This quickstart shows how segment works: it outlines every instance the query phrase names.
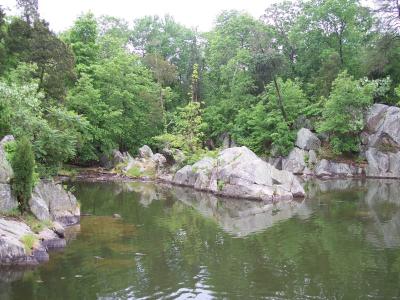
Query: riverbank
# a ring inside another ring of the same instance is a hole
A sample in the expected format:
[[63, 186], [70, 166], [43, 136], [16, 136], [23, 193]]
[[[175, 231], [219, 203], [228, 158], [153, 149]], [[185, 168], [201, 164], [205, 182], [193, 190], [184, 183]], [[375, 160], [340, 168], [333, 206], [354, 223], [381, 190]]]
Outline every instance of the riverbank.
[[11, 136], [6, 136], [0, 142], [0, 265], [34, 266], [49, 260], [49, 250], [62, 248], [66, 246], [65, 232], [67, 227], [78, 224], [80, 220], [80, 205], [74, 195], [70, 192], [65, 190], [63, 186], [57, 183], [53, 180], [38, 179], [33, 188], [29, 200], [25, 205], [27, 206], [21, 215], [20, 204], [17, 199], [12, 182], [14, 175], [14, 171], [7, 158], [6, 148], [6, 144], [15, 139]]

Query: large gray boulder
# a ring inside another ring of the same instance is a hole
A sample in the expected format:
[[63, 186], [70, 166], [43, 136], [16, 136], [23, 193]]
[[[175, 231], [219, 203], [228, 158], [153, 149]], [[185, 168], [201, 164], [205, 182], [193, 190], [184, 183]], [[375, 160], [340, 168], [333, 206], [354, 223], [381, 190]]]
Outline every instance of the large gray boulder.
[[315, 167], [314, 173], [318, 177], [357, 177], [362, 175], [363, 169], [355, 165], [339, 162], [329, 161], [325, 159], [320, 160]]
[[120, 164], [127, 164], [132, 160], [133, 160], [132, 156], [128, 153], [130, 152], [124, 152], [122, 153], [118, 150], [114, 149], [112, 152], [112, 162], [114, 167], [115, 167]]
[[142, 158], [147, 159], [152, 157], [153, 155], [153, 153], [150, 147], [146, 145], [142, 146], [139, 150], [139, 157]]
[[0, 183], [9, 183], [11, 178], [13, 177], [13, 171], [10, 164], [7, 159], [6, 155], [5, 146], [8, 142], [14, 141], [14, 137], [10, 135], [6, 135], [0, 142]]
[[307, 162], [306, 164], [306, 159], [309, 155], [307, 151], [294, 147], [287, 157], [283, 158], [282, 163], [282, 170], [285, 170], [291, 172], [295, 174], [301, 174], [305, 173], [308, 174], [312, 173], [312, 171], [308, 169]]
[[13, 195], [11, 191], [11, 186], [8, 184], [4, 184], [0, 183], [0, 213], [7, 213], [17, 208], [18, 208], [18, 203], [16, 199]]
[[366, 169], [366, 175], [370, 177], [377, 177], [396, 178], [400, 178], [400, 152], [393, 153], [389, 152], [382, 152], [375, 148], [370, 148], [366, 151], [365, 155], [368, 162], [368, 165]]
[[374, 104], [369, 111], [366, 120], [366, 129], [369, 134], [368, 142], [368, 146], [377, 148], [380, 147], [385, 147], [400, 150], [400, 108], [381, 104]]
[[301, 128], [297, 133], [297, 137], [295, 145], [299, 148], [301, 149], [308, 150], [316, 150], [320, 148], [321, 144], [321, 142], [317, 136], [308, 129], [306, 128]]
[[46, 220], [56, 221], [65, 226], [73, 225], [79, 222], [80, 218], [80, 210], [78, 202], [73, 194], [64, 190], [62, 186], [51, 181], [43, 181], [42, 179], [34, 189], [29, 205], [32, 212], [38, 219], [43, 221]]
[[245, 147], [234, 147], [221, 151], [217, 158], [205, 158], [191, 166], [186, 166], [177, 172], [174, 177], [173, 182], [180, 185], [191, 186], [196, 189], [208, 191], [225, 196], [240, 198], [255, 199], [260, 199], [266, 201], [288, 199], [295, 197], [301, 197], [305, 195], [304, 190], [295, 176], [290, 172], [278, 170], [255, 155], [252, 151]]
[[[0, 218], [0, 265], [35, 265], [40, 262], [47, 261], [49, 257], [45, 248], [41, 244], [37, 235], [33, 233], [29, 227], [24, 223], [12, 220], [8, 220]], [[30, 236], [36, 238], [36, 242], [33, 246], [29, 254], [26, 250], [23, 241], [26, 236]]]
[[368, 165], [366, 169], [366, 175], [372, 177], [377, 177], [400, 178], [400, 108], [392, 106], [388, 106], [383, 104], [374, 104], [367, 113], [365, 130], [362, 134], [361, 137], [364, 150], [364, 155], [368, 162]]

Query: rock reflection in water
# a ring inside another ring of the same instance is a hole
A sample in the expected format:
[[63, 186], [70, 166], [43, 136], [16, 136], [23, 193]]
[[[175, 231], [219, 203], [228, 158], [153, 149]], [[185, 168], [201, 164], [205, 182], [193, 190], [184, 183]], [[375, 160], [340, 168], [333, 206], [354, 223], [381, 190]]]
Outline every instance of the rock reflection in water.
[[193, 207], [200, 212], [203, 216], [214, 219], [222, 228], [225, 231], [236, 236], [244, 236], [261, 231], [273, 225], [278, 222], [292, 218], [294, 215], [304, 219], [310, 216], [311, 212], [304, 200], [302, 201], [279, 201], [275, 203], [267, 203], [239, 199], [219, 198], [209, 193], [195, 192], [191, 189], [183, 188], [174, 188], [172, 191], [177, 199], [182, 202]]
[[251, 201], [242, 199], [224, 198], [218, 197], [210, 193], [197, 191], [191, 188], [149, 183], [136, 182], [132, 183], [121, 183], [115, 191], [118, 194], [122, 192], [135, 192], [139, 194], [140, 203], [147, 208], [153, 201], [162, 200], [168, 197], [179, 201], [194, 208], [201, 214], [206, 217], [215, 220], [223, 230], [236, 236], [241, 237], [264, 230], [278, 222], [297, 216], [302, 219], [306, 219], [310, 216], [312, 211], [304, 200], [300, 201], [289, 200], [285, 201], [279, 201], [267, 204], [261, 201]]
[[354, 210], [354, 215], [363, 219], [363, 230], [367, 240], [376, 247], [381, 248], [394, 248], [400, 246], [400, 184], [398, 180], [384, 179], [376, 179], [354, 180], [350, 179], [330, 180], [322, 181], [324, 180], [315, 179], [306, 183], [308, 191], [308, 199], [325, 203], [336, 193], [347, 193], [352, 202], [356, 203]]

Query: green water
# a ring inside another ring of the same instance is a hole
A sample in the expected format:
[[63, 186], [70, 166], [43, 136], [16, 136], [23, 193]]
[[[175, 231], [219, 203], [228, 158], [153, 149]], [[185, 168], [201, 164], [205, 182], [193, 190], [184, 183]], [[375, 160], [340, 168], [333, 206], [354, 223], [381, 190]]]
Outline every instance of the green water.
[[[141, 183], [110, 184], [74, 183], [82, 211], [93, 215], [82, 218], [80, 227], [71, 228], [69, 244], [64, 251], [51, 253], [50, 262], [32, 271], [0, 270], [0, 299], [400, 299], [400, 182], [371, 180], [366, 182], [337, 180], [324, 183], [308, 183], [309, 198], [298, 202], [281, 202], [273, 205], [237, 200], [223, 199], [181, 188], [168, 188]], [[122, 219], [111, 218], [114, 213], [120, 214]]]

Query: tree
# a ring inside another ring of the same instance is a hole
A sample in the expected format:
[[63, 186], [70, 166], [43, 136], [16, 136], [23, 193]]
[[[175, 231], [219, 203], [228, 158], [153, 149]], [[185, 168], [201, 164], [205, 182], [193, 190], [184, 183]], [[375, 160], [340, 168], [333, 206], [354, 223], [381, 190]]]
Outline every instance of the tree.
[[33, 24], [29, 24], [20, 19], [15, 19], [8, 25], [6, 44], [8, 55], [12, 63], [12, 67], [16, 68], [19, 62], [34, 63], [37, 67], [35, 77], [39, 79], [39, 86], [37, 90], [44, 91], [46, 98], [50, 102], [62, 102], [65, 98], [67, 87], [75, 78], [73, 54], [64, 42], [61, 41], [49, 28], [47, 23], [42, 20], [36, 20]]
[[324, 106], [322, 114], [322, 120], [319, 125], [318, 132], [327, 133], [330, 135], [330, 142], [332, 149], [335, 154], [339, 154], [353, 152], [357, 152], [359, 148], [359, 134], [364, 126], [364, 115], [366, 110], [372, 103], [375, 84], [367, 82], [363, 84], [356, 80], [345, 71], [340, 73], [333, 83], [332, 91]]
[[275, 3], [266, 9], [262, 19], [265, 23], [271, 27], [273, 34], [277, 39], [277, 43], [282, 46], [282, 49], [289, 61], [293, 71], [297, 56], [297, 45], [295, 37], [293, 34], [295, 26], [296, 26], [299, 14], [301, 10], [300, 3], [292, 1], [282, 1], [284, 2]]
[[94, 161], [98, 161], [103, 154], [110, 153], [114, 149], [119, 147], [118, 142], [115, 137], [121, 134], [121, 125], [119, 119], [123, 112], [114, 108], [102, 100], [100, 91], [93, 86], [93, 81], [88, 74], [82, 74], [76, 85], [68, 94], [66, 103], [68, 108], [85, 117], [89, 124], [86, 131], [85, 138], [80, 144], [77, 150], [78, 154], [76, 160], [77, 162], [86, 164]]
[[[359, 0], [314, 0], [303, 2], [302, 8], [292, 34], [296, 39], [297, 48], [296, 75], [302, 77], [306, 81], [315, 82], [314, 75], [325, 71], [320, 66], [335, 57], [337, 54], [340, 70], [347, 69], [349, 73], [355, 76], [360, 76], [361, 54], [363, 49], [371, 39], [372, 17], [369, 9], [359, 4]], [[322, 92], [318, 91], [318, 85], [310, 93], [325, 94]]]
[[87, 124], [86, 120], [61, 106], [52, 106], [44, 102], [44, 94], [38, 91], [38, 80], [30, 78], [29, 74], [36, 73], [36, 67], [32, 65], [21, 64], [19, 67], [8, 75], [8, 80], [0, 80], [0, 128], [3, 134], [11, 134], [18, 138], [25, 136], [31, 140], [39, 172], [44, 176], [56, 173], [57, 169], [62, 163], [67, 161], [75, 155], [78, 142], [81, 138]]
[[[308, 102], [298, 83], [289, 79], [286, 82], [279, 78], [275, 82], [271, 82], [266, 88], [266, 92], [261, 96], [262, 101], [253, 106], [241, 109], [235, 120], [233, 135], [235, 140], [240, 144], [248, 146], [259, 154], [271, 153], [275, 155], [287, 155], [293, 147], [295, 132], [293, 125], [297, 118], [302, 115]], [[279, 85], [280, 94], [278, 96], [275, 84]]]
[[39, 13], [38, 8], [39, 10], [38, 0], [17, 0], [17, 7], [21, 9], [22, 11], [22, 15], [24, 19], [29, 25], [33, 23], [39, 19]]
[[100, 92], [101, 100], [109, 106], [112, 111], [121, 111], [118, 121], [121, 130], [115, 135], [114, 139], [122, 151], [135, 150], [144, 144], [148, 143], [152, 137], [157, 135], [163, 131], [163, 125], [162, 108], [159, 102], [159, 94], [160, 88], [158, 84], [154, 82], [150, 71], [142, 64], [140, 58], [134, 55], [124, 52], [120, 52], [117, 56], [104, 60], [99, 64], [95, 65], [93, 76], [93, 86]]
[[73, 52], [75, 56], [76, 62], [76, 67], [79, 74], [84, 73], [92, 73], [91, 66], [97, 61], [99, 52], [99, 47], [97, 43], [98, 35], [98, 24], [96, 19], [93, 14], [90, 12], [80, 16], [74, 23], [73, 27], [63, 34], [62, 37], [65, 42], [70, 45]]
[[[202, 64], [200, 52], [201, 45], [201, 40], [196, 31], [189, 29], [178, 23], [171, 17], [171, 16], [167, 15], [161, 18], [157, 16], [148, 16], [141, 18], [135, 20], [130, 40], [132, 46], [135, 52], [143, 57], [150, 54], [162, 57], [162, 59], [177, 67], [177, 81], [178, 85], [173, 86], [180, 95], [180, 100], [184, 100], [190, 89], [191, 79], [194, 64], [199, 64], [199, 73], [202, 69]], [[175, 107], [182, 104], [183, 103], [176, 103]]]
[[15, 152], [12, 158], [11, 164], [14, 172], [14, 176], [12, 180], [12, 190], [18, 200], [21, 213], [26, 212], [28, 208], [28, 203], [31, 197], [32, 190], [34, 182], [34, 178], [33, 178], [35, 166], [35, 162], [31, 144], [28, 138], [23, 137], [17, 142]]
[[380, 18], [380, 24], [383, 28], [383, 29], [398, 35], [400, 34], [400, 2], [397, 0], [375, 0], [374, 2], [376, 3], [377, 9], [375, 10]]

